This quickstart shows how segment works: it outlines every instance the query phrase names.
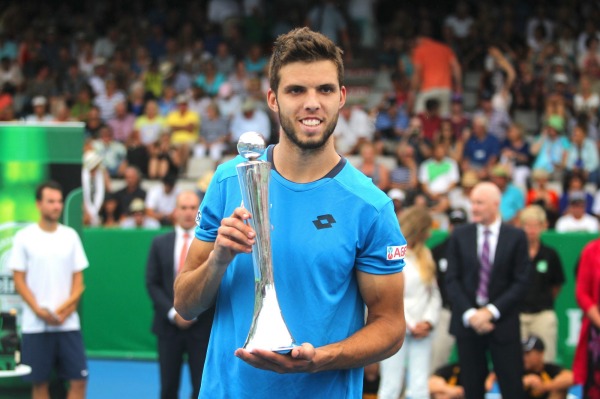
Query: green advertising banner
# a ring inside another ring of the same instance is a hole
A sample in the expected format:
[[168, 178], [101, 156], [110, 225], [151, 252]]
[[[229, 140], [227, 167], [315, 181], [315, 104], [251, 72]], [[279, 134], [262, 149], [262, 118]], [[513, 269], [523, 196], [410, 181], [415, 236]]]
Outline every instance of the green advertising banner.
[[[155, 236], [169, 230], [129, 230], [98, 228], [85, 228], [84, 233], [84, 246], [92, 266], [85, 271], [86, 292], [83, 298], [83, 308], [81, 312], [83, 333], [87, 351], [90, 356], [116, 358], [153, 359], [156, 357], [156, 340], [150, 331], [153, 312], [152, 305], [145, 284], [146, 262], [151, 241]], [[588, 234], [561, 234], [550, 231], [543, 234], [542, 241], [557, 250], [561, 259], [566, 277], [566, 281], [557, 299], [555, 308], [559, 322], [559, 333], [557, 353], [557, 362], [567, 367], [571, 366], [579, 334], [582, 313], [575, 300], [575, 270], [576, 262], [583, 247], [598, 235]], [[428, 246], [433, 246], [446, 238], [446, 233], [435, 231], [428, 242]]]

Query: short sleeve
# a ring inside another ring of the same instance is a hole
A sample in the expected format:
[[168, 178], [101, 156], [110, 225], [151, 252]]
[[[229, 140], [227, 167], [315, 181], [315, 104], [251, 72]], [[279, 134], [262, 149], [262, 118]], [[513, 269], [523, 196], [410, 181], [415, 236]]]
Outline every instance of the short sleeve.
[[394, 210], [392, 201], [388, 201], [383, 207], [381, 211], [375, 218], [364, 238], [358, 250], [356, 268], [361, 271], [372, 274], [390, 274], [401, 272], [405, 266], [406, 241], [401, 232], [398, 220]]
[[215, 242], [217, 235], [217, 231], [223, 218], [223, 206], [220, 197], [220, 193], [218, 180], [218, 176], [216, 174], [211, 181], [200, 206], [196, 220], [197, 224], [195, 232], [196, 238], [203, 241], [210, 242]]
[[25, 244], [23, 235], [18, 232], [14, 236], [8, 263], [8, 267], [10, 270], [23, 272], [27, 270], [27, 266], [28, 262], [27, 255], [25, 248]]
[[81, 271], [85, 269], [89, 266], [89, 262], [84, 250], [81, 240], [78, 234], [72, 229], [71, 234], [75, 237], [73, 238], [74, 246], [74, 260], [73, 258], [74, 264], [74, 271], [77, 272]]

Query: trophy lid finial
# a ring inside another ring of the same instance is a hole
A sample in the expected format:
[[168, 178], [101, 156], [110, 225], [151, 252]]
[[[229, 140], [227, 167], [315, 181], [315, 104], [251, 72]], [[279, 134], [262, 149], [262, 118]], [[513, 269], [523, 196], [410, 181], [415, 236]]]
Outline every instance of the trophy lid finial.
[[262, 155], [266, 147], [265, 141], [263, 137], [260, 133], [254, 132], [244, 132], [240, 137], [237, 146], [238, 153], [248, 160], [254, 160]]

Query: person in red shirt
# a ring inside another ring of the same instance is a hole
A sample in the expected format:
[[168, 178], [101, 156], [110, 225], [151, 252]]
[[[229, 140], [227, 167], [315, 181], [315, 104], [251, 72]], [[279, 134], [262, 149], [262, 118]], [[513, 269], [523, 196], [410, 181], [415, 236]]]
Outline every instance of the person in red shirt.
[[439, 113], [440, 107], [440, 103], [438, 99], [434, 98], [429, 98], [425, 103], [425, 112], [419, 113], [418, 116], [422, 123], [423, 129], [423, 134], [425, 138], [431, 142], [433, 142], [434, 138], [438, 136], [441, 129], [442, 119]]
[[599, 399], [600, 395], [600, 294], [600, 239], [596, 239], [587, 245], [582, 252], [579, 264], [576, 287], [576, 299], [584, 314], [581, 327], [579, 342], [577, 347], [573, 364], [574, 380], [575, 384], [584, 384], [584, 398]]

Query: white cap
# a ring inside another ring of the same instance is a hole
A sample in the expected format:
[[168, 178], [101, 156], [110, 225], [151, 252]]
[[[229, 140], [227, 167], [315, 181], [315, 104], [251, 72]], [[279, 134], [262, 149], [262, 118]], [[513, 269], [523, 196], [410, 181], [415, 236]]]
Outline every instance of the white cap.
[[389, 190], [387, 194], [392, 200], [395, 200], [404, 201], [406, 197], [404, 192], [401, 190], [397, 188], [396, 188]]
[[562, 73], [557, 73], [553, 75], [553, 77], [554, 81], [558, 83], [568, 84], [568, 78], [566, 74]]
[[45, 106], [47, 102], [46, 98], [43, 96], [37, 96], [33, 98], [32, 103], [33, 106]]
[[100, 165], [103, 160], [102, 156], [96, 152], [92, 150], [88, 151], [86, 151], [83, 156], [83, 165], [85, 169], [90, 170], [91, 170]]

